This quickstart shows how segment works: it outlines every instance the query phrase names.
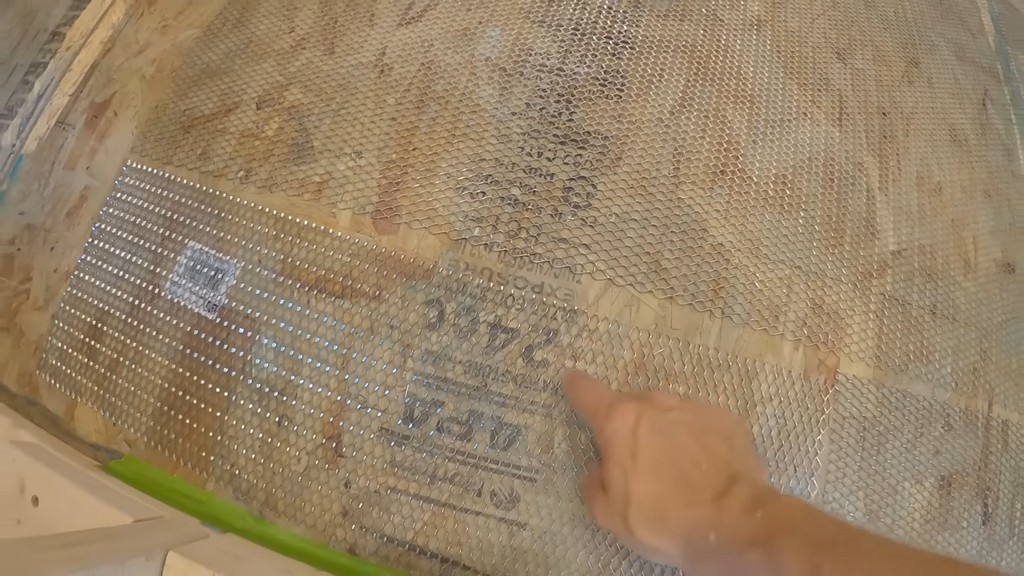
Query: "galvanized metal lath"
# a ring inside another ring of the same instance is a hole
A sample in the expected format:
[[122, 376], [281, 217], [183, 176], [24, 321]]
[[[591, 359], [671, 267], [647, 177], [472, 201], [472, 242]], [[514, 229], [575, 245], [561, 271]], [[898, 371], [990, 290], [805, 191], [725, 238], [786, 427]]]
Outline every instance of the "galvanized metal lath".
[[47, 381], [126, 428], [261, 514], [369, 559], [419, 573], [670, 574], [630, 553], [585, 517], [576, 482], [594, 456], [588, 433], [579, 426], [563, 400], [556, 379], [564, 366], [576, 366], [627, 389], [660, 389], [726, 406], [748, 419], [774, 485], [838, 514], [918, 545], [1015, 570], [1024, 567], [1021, 527], [1024, 432], [1015, 416], [986, 414], [919, 394], [840, 373], [836, 381], [813, 380], [760, 362], [610, 321], [585, 311], [491, 284], [241, 201], [159, 170], [129, 163], [101, 214], [57, 315], [41, 370]]

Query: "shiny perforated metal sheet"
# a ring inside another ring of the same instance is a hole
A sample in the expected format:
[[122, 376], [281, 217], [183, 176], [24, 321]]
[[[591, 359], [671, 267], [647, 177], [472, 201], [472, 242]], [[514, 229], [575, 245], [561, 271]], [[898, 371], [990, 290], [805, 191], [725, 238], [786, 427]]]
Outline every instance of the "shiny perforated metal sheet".
[[587, 312], [447, 271], [407, 256], [239, 200], [160, 171], [133, 164], [127, 166], [98, 221], [54, 321], [41, 371], [47, 381], [103, 414], [265, 517], [367, 558], [416, 573], [563, 574], [667, 574], [672, 572], [639, 559], [586, 519], [576, 483], [594, 453], [587, 434], [572, 416], [556, 385], [562, 367], [577, 366], [623, 389], [660, 389], [726, 406], [748, 419], [774, 485], [847, 518], [928, 548], [1017, 570], [1024, 569], [1022, 428], [1015, 415], [975, 411], [901, 389], [840, 374], [836, 381], [817, 380], [721, 351], [615, 323]]
[[[437, 231], [526, 257], [590, 273], [823, 348], [841, 351], [887, 370], [927, 369], [955, 356], [1008, 318], [1020, 288], [1012, 246], [1021, 240], [1021, 175], [1011, 114], [978, 6], [973, 2], [894, 0], [871, 4], [843, 0], [770, 2], [596, 1], [501, 0], [485, 7], [441, 0], [346, 3], [231, 1], [187, 57], [169, 95], [142, 133], [137, 152], [149, 164], [223, 178]], [[965, 386], [967, 358], [955, 358], [946, 387]]]

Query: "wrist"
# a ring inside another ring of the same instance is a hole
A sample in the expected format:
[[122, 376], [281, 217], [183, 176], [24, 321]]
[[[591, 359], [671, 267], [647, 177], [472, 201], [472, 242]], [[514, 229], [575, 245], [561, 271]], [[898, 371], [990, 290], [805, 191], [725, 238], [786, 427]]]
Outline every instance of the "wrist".
[[688, 534], [680, 548], [681, 561], [677, 564], [685, 574], [696, 576], [713, 576], [738, 573], [762, 576], [781, 574], [787, 549], [780, 545], [790, 541], [790, 535], [784, 534], [792, 528], [791, 522], [793, 499], [760, 482], [743, 480], [736, 482], [716, 501], [711, 518], [701, 524], [705, 528], [698, 533]]

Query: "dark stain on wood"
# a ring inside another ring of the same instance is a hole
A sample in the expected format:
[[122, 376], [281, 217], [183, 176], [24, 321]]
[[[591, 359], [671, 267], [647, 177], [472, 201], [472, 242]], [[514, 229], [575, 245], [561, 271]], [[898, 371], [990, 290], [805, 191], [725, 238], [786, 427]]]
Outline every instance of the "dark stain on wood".
[[92, 150], [90, 145], [106, 115], [110, 109], [114, 96], [112, 95], [105, 99], [92, 102], [88, 105], [86, 114], [80, 130], [79, 135], [65, 161], [64, 168], [70, 170], [79, 165], [83, 157], [89, 157]]
[[[216, 454], [219, 448], [218, 437], [222, 436], [227, 420], [224, 415], [228, 410], [241, 376], [249, 372], [248, 352], [253, 348], [255, 322], [246, 315], [224, 307], [219, 314], [227, 323], [242, 328], [238, 329], [190, 312], [188, 322], [196, 323], [199, 330], [179, 328], [174, 336], [181, 342], [181, 349], [176, 355], [168, 359], [171, 366], [182, 369], [183, 373], [169, 367], [153, 376], [166, 384], [155, 391], [157, 403], [152, 415], [154, 429], [161, 432], [163, 453], [173, 458], [196, 463], [209, 462], [209, 456]], [[238, 354], [224, 348], [233, 347], [246, 353]], [[222, 342], [221, 346], [213, 346], [207, 338]], [[176, 414], [159, 406], [175, 407]]]
[[315, 160], [315, 150], [311, 132], [305, 122], [304, 116], [300, 108], [296, 107], [290, 109], [288, 115], [291, 122], [295, 129], [289, 141], [289, 148], [288, 159], [290, 163], [297, 165], [307, 165]]
[[345, 457], [345, 429], [346, 403], [340, 400], [327, 398], [321, 407], [324, 415], [319, 418], [318, 429], [314, 431], [324, 438], [321, 451], [321, 458], [328, 467], [335, 470], [339, 468]]
[[[105, 328], [112, 320], [112, 312], [96, 307], [91, 312], [94, 321], [87, 324], [82, 335], [83, 339], [81, 347], [77, 352], [85, 358], [107, 364], [102, 367], [115, 376], [120, 373], [123, 364], [111, 355], [100, 353], [99, 346], [107, 346]], [[109, 362], [102, 362], [105, 358]]]
[[390, 76], [392, 72], [392, 66], [387, 58], [388, 47], [386, 45], [380, 49], [375, 57], [374, 64], [374, 70], [376, 71], [378, 78], [386, 78]]
[[345, 458], [345, 449], [343, 436], [339, 425], [339, 430], [337, 430], [328, 438], [333, 453], [339, 458]]
[[199, 130], [208, 130], [210, 126], [215, 124], [231, 115], [239, 108], [240, 104], [236, 102], [224, 107], [186, 119], [181, 125], [180, 130], [187, 133]]
[[408, 0], [403, 8], [398, 21], [399, 27], [403, 27], [418, 23], [439, 4], [439, 0]]
[[331, 0], [321, 0], [319, 7], [321, 19], [321, 32], [323, 36], [323, 55], [334, 55], [336, 51], [336, 39], [339, 32], [339, 17], [337, 11], [345, 5]]
[[78, 222], [81, 215], [82, 211], [92, 196], [91, 190], [87, 188], [83, 188], [78, 195], [72, 205], [68, 207], [64, 214], [64, 222]]
[[435, 124], [431, 122], [432, 102], [438, 102], [437, 106], [442, 106], [431, 81], [435, 64], [428, 57], [420, 65], [416, 73], [405, 84], [401, 101], [391, 122], [397, 127], [391, 154], [380, 170], [381, 188], [372, 214], [374, 231], [380, 235], [395, 235], [399, 229], [398, 223], [403, 213], [402, 195], [410, 184], [410, 167], [414, 164], [422, 164], [424, 155], [437, 152], [421, 146]]
[[938, 477], [937, 488], [937, 492], [941, 503], [948, 502], [952, 497], [954, 483], [952, 475], [943, 473]]
[[389, 291], [398, 283], [428, 280], [434, 271], [431, 266], [405, 259], [398, 263], [397, 258], [383, 253], [378, 261], [378, 268], [388, 270], [392, 273], [388, 275], [379, 274], [374, 276], [372, 285], [341, 271], [330, 272], [312, 269], [285, 261], [280, 264], [279, 273], [285, 278], [292, 281], [302, 290], [321, 296], [348, 301], [369, 303], [381, 301], [385, 292]]
[[[980, 503], [981, 524], [985, 527], [989, 525], [993, 511], [992, 494], [992, 487], [990, 482], [998, 480], [993, 464], [993, 443], [1000, 444], [994, 436], [998, 431], [993, 425], [993, 400], [990, 399], [987, 404], [985, 413], [983, 417], [982, 440], [981, 450], [977, 475], [977, 496]], [[1002, 453], [1010, 447], [1007, 446], [996, 446], [996, 455]]]

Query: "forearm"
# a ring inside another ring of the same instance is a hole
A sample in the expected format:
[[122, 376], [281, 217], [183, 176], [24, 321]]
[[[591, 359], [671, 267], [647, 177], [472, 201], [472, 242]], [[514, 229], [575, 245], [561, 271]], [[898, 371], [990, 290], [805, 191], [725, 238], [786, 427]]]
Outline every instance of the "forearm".
[[713, 552], [690, 568], [692, 573], [701, 576], [715, 576], [740, 573], [761, 576], [859, 576], [863, 574], [913, 576], [990, 576], [998, 572], [907, 546], [844, 523], [802, 501], [773, 492], [767, 492], [751, 500], [750, 524], [740, 528], [733, 542], [723, 541], [721, 546], [708, 546]]
[[596, 523], [619, 537], [626, 545], [650, 559], [679, 567], [688, 576], [890, 576], [989, 576], [996, 572], [905, 546], [846, 524], [799, 500], [781, 495], [765, 483], [766, 473], [753, 447], [747, 425], [730, 412], [660, 393], [619, 394], [583, 373], [569, 372], [565, 384], [566, 396], [593, 431], [602, 460], [589, 470], [581, 485], [585, 502]]

